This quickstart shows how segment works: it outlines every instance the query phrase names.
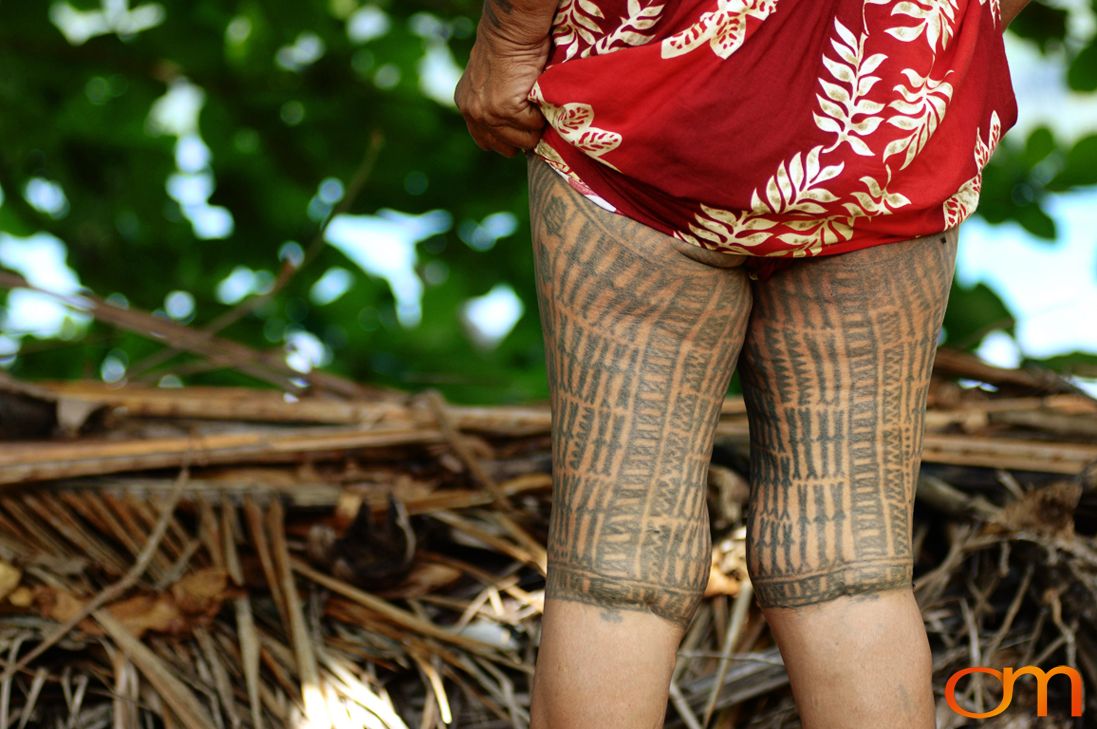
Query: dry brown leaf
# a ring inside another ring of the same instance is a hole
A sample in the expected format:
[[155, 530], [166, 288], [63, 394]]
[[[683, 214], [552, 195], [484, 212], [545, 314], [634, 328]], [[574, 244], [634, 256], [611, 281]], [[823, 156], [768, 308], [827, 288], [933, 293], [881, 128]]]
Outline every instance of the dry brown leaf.
[[[215, 617], [224, 601], [231, 597], [226, 570], [208, 567], [189, 574], [174, 584], [169, 592], [157, 594], [138, 594], [106, 606], [105, 610], [130, 632], [139, 637], [150, 631], [174, 635], [185, 635], [190, 633], [196, 625], [207, 623]], [[32, 602], [43, 616], [60, 623], [67, 621], [84, 609], [85, 601], [65, 591], [47, 587], [39, 587], [34, 590]], [[103, 631], [90, 617], [79, 624], [80, 629], [90, 634], [101, 635]]]
[[219, 611], [221, 604], [229, 596], [229, 581], [226, 569], [212, 567], [195, 571], [182, 578], [171, 587], [171, 593], [182, 612], [189, 615], [207, 615], [211, 617]]
[[735, 596], [739, 594], [741, 587], [741, 582], [736, 578], [725, 574], [719, 570], [716, 566], [711, 566], [708, 582], [704, 594], [705, 598], [721, 595]]
[[21, 585], [14, 590], [8, 597], [8, 602], [13, 606], [21, 608], [26, 608], [32, 605], [34, 600], [34, 591], [25, 585]]
[[189, 633], [192, 628], [190, 621], [182, 614], [171, 595], [139, 595], [108, 606], [106, 610], [135, 636], [140, 637], [147, 631], [181, 635]]
[[0, 601], [6, 598], [19, 586], [22, 576], [22, 570], [3, 560], [0, 560]]
[[[80, 613], [84, 606], [84, 601], [65, 591], [39, 585], [34, 591], [33, 605], [45, 617], [59, 623], [64, 623]], [[96, 624], [94, 620], [87, 618], [78, 624], [79, 629], [91, 635], [102, 635], [103, 631]]]
[[454, 582], [461, 577], [462, 572], [456, 568], [448, 565], [433, 563], [418, 563], [399, 585], [381, 593], [385, 597], [391, 599], [412, 599], [424, 596], [440, 589]]
[[1067, 481], [1061, 481], [1028, 492], [1021, 498], [1004, 507], [1000, 516], [988, 531], [1014, 531], [1029, 530], [1052, 536], [1067, 538], [1074, 536], [1074, 518], [1082, 493], [1082, 488], [1080, 484]]

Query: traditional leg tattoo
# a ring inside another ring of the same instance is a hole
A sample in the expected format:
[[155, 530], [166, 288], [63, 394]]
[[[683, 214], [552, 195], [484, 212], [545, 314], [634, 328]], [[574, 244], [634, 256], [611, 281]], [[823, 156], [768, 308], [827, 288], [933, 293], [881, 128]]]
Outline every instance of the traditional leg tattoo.
[[684, 627], [694, 614], [707, 579], [711, 552], [705, 485], [715, 429], [750, 311], [750, 284], [743, 269], [721, 269], [688, 258], [672, 248], [670, 237], [591, 204], [539, 159], [530, 159], [530, 200], [537, 290], [551, 395], [554, 491], [549, 531], [547, 597], [606, 607], [605, 618], [613, 620], [617, 609], [648, 611]]
[[944, 233], [800, 263], [755, 286], [753, 308], [740, 368], [751, 431], [752, 501], [748, 526], [748, 562], [759, 603], [771, 607], [795, 607], [912, 584], [911, 515], [922, 446], [924, 415], [930, 373], [953, 274], [957, 235], [955, 228]]

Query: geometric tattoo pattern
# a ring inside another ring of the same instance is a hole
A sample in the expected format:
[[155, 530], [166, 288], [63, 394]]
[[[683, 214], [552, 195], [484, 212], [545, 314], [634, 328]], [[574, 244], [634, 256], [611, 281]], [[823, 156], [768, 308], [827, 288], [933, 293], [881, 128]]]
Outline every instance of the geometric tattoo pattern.
[[930, 371], [952, 279], [958, 230], [837, 255], [799, 260], [764, 281], [751, 282], [742, 268], [719, 268], [696, 262], [675, 250], [672, 238], [590, 203], [538, 157], [529, 160], [529, 187], [535, 274], [551, 398], [553, 486], [546, 598], [578, 601], [601, 607], [609, 620], [620, 610], [645, 610], [685, 627], [693, 616], [708, 576], [711, 545], [706, 500], [706, 477], [720, 407], [738, 359], [751, 433], [751, 499], [748, 515], [748, 562], [756, 598], [763, 607], [803, 607], [839, 597], [911, 586], [911, 520]]
[[669, 237], [598, 207], [575, 192], [557, 173], [535, 157], [530, 160], [530, 199], [537, 293], [545, 346], [552, 415], [553, 502], [549, 528], [547, 598], [581, 601], [605, 608], [604, 617], [614, 620], [616, 609], [647, 611], [685, 627], [695, 611], [709, 573], [711, 550], [705, 486], [716, 424], [743, 337], [750, 306], [749, 282], [744, 271], [720, 269], [694, 261], [673, 249]]
[[911, 515], [922, 444], [925, 405], [934, 353], [952, 278], [957, 232], [955, 227], [947, 232], [798, 264], [755, 288], [752, 316], [739, 366], [750, 426], [752, 495], [748, 525], [748, 561], [758, 603], [768, 607], [796, 607], [850, 595], [912, 584]]

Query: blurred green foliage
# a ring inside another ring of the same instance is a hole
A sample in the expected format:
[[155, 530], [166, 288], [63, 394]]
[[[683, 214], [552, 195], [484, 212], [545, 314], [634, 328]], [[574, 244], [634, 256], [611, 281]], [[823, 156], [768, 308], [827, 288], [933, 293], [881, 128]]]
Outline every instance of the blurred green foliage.
[[[311, 331], [332, 351], [328, 369], [356, 379], [414, 389], [434, 385], [456, 401], [519, 401], [546, 397], [541, 334], [533, 285], [523, 162], [483, 153], [471, 142], [453, 105], [430, 97], [421, 85], [424, 57], [467, 59], [480, 9], [474, 0], [334, 0], [288, 3], [185, 0], [130, 4], [133, 9], [162, 7], [161, 21], [137, 33], [110, 32], [72, 43], [60, 31], [59, 8], [91, 13], [113, 4], [81, 0], [69, 3], [13, 2], [0, 4], [0, 230], [19, 237], [43, 230], [66, 243], [69, 263], [85, 286], [103, 296], [121, 292], [132, 307], [162, 312], [167, 291], [187, 290], [196, 302], [188, 323], [204, 325], [229, 308], [217, 296], [217, 286], [239, 266], [277, 276], [283, 257], [310, 245], [331, 205], [316, 196], [322, 181], [335, 178], [346, 188], [366, 169], [369, 175], [345, 212], [369, 216], [384, 208], [418, 214], [440, 209], [453, 218], [448, 229], [419, 242], [417, 270], [425, 277], [420, 325], [407, 328], [398, 323], [393, 295], [385, 280], [366, 274], [334, 247], [324, 245], [281, 293], [224, 331], [225, 336], [262, 349], [283, 347], [289, 331]], [[1042, 205], [1047, 193], [1097, 183], [1097, 134], [1067, 146], [1043, 127], [1020, 139], [1008, 136], [986, 170], [980, 214], [994, 223], [1013, 219], [1038, 236], [1053, 239], [1056, 227]], [[184, 80], [203, 94], [197, 130], [210, 152], [208, 170], [214, 186], [207, 204], [226, 208], [234, 219], [226, 238], [200, 239], [167, 185], [177, 170], [175, 135], [155, 129], [149, 110]], [[107, 354], [134, 364], [163, 345], [95, 323], [75, 341], [35, 341], [26, 336], [9, 370], [29, 379], [96, 375]], [[1097, 90], [1096, 39], [1065, 46], [1066, 14], [1056, 6], [1034, 3], [1011, 28], [1058, 60], [1072, 89]], [[475, 347], [459, 318], [461, 303], [508, 283], [525, 306], [513, 331], [494, 349]], [[945, 329], [956, 344], [973, 348], [990, 328], [1010, 330], [1010, 313], [991, 289], [954, 289]], [[502, 210], [517, 216], [517, 231], [490, 246], [465, 244], [481, 220]], [[65, 192], [67, 208], [44, 212], [19, 194], [35, 178], [53, 181]], [[310, 287], [333, 266], [352, 271], [353, 285], [327, 304], [310, 299]], [[184, 378], [191, 382], [244, 382], [235, 372], [200, 372]], [[287, 49], [303, 46], [312, 53], [303, 62]], [[181, 363], [175, 358], [153, 372], [153, 379]], [[371, 31], [348, 34], [355, 22]]]

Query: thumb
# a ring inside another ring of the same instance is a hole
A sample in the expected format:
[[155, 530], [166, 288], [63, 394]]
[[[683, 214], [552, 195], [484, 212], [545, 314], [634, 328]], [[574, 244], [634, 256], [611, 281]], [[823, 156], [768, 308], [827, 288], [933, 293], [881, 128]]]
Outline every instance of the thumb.
[[546, 124], [546, 120], [543, 114], [538, 107], [527, 102], [524, 106], [515, 113], [510, 123], [510, 125], [520, 129], [525, 129], [535, 131], [541, 130]]

